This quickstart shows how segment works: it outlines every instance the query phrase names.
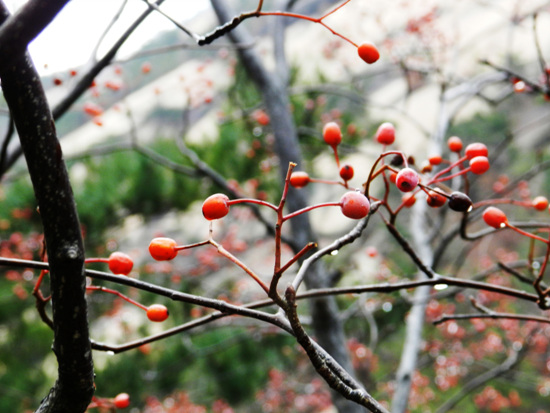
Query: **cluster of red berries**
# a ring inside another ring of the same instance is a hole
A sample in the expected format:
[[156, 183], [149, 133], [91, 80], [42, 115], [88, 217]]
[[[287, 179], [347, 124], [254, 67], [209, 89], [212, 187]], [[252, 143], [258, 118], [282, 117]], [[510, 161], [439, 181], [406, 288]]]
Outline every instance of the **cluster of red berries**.
[[[133, 268], [133, 261], [127, 254], [120, 252], [113, 252], [108, 259], [102, 258], [89, 258], [84, 261], [87, 263], [91, 263], [102, 262], [107, 263], [109, 268], [114, 274], [123, 275], [129, 275]], [[116, 291], [104, 288], [101, 288], [102, 291], [118, 295], [120, 297], [146, 311], [149, 320], [157, 322], [165, 321], [169, 315], [168, 309], [164, 306], [160, 304], [154, 304], [148, 307], [142, 305]], [[157, 238], [154, 242], [159, 243], [165, 246], [164, 249], [154, 248], [152, 249], [158, 254], [162, 254], [166, 257], [170, 248], [166, 247], [172, 241], [175, 247], [175, 241], [164, 238]], [[178, 251], [174, 251], [170, 259], [174, 258]], [[91, 290], [97, 289], [97, 287], [91, 286], [86, 287]]]

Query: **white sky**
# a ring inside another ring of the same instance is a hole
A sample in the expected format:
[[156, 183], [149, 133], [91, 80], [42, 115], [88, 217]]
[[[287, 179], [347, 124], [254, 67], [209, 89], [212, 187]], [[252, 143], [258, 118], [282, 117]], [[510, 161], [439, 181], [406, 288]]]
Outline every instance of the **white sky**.
[[[124, 0], [71, 0], [51, 24], [30, 44], [29, 49], [35, 65], [41, 74], [46, 74], [78, 67], [88, 61], [98, 39], [122, 4]], [[175, 26], [168, 20], [154, 11], [126, 42], [120, 52], [121, 56], [130, 54], [145, 42], [154, 37], [159, 31], [171, 29]], [[199, 11], [209, 7], [209, 0], [166, 0], [161, 9], [177, 21], [182, 22], [192, 17]], [[128, 0], [127, 6], [108, 37], [102, 43], [107, 49], [113, 40], [125, 30], [147, 7], [142, 0]], [[7, 0], [6, 3], [12, 12], [26, 2], [25, 0]]]

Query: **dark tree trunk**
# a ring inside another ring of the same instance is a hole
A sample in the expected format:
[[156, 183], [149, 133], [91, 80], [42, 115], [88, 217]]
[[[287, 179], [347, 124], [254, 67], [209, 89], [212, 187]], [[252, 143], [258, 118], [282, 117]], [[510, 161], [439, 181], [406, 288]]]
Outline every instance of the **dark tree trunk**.
[[0, 47], [0, 76], [3, 92], [19, 136], [31, 178], [43, 226], [49, 265], [52, 297], [54, 338], [53, 348], [58, 362], [58, 379], [39, 407], [38, 412], [80, 413], [85, 411], [91, 400], [94, 390], [93, 367], [89, 337], [85, 294], [84, 252], [81, 230], [71, 187], [59, 142], [56, 135], [55, 126], [40, 79], [26, 50], [27, 43], [52, 19], [65, 2], [41, 0], [28, 3], [31, 7], [29, 12], [24, 10], [10, 18], [6, 6], [0, 2], [1, 20], [4, 24], [0, 28], [0, 44], [4, 44], [4, 39], [11, 39], [10, 48]]

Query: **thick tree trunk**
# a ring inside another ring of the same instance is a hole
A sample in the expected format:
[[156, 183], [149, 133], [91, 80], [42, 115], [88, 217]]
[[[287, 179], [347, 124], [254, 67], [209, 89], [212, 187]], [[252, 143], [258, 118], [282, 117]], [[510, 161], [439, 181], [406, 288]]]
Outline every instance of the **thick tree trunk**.
[[[0, 76], [3, 92], [19, 136], [30, 174], [43, 226], [50, 271], [50, 280], [52, 296], [54, 339], [53, 349], [58, 359], [58, 379], [39, 408], [39, 412], [79, 413], [85, 411], [91, 400], [94, 390], [93, 367], [89, 337], [85, 294], [84, 252], [81, 230], [72, 191], [51, 114], [40, 79], [25, 48], [33, 36], [24, 35], [26, 25], [32, 25], [32, 33], [38, 33], [37, 28], [45, 26], [49, 20], [44, 19], [44, 8], [50, 12], [67, 2], [41, 0], [29, 3], [40, 3], [33, 13], [19, 13], [10, 18], [6, 6], [0, 2], [0, 15], [3, 23], [0, 30], [0, 39], [13, 39], [8, 53], [0, 55]], [[49, 19], [53, 19], [56, 13], [48, 13]], [[14, 28], [14, 32], [6, 31], [5, 27]]]

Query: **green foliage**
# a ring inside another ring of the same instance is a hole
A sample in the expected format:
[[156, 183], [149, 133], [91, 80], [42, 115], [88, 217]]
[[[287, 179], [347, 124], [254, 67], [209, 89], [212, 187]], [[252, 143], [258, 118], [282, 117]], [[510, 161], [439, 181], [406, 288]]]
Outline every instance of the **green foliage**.
[[460, 137], [466, 145], [473, 142], [481, 142], [489, 146], [493, 147], [502, 141], [510, 130], [510, 122], [508, 117], [504, 112], [498, 111], [492, 111], [485, 114], [475, 114], [471, 119], [451, 126], [448, 131], [448, 136], [456, 135]]
[[[48, 379], [42, 369], [44, 361], [49, 357], [53, 357], [50, 350], [53, 334], [49, 328], [39, 320], [31, 298], [24, 300], [18, 299], [12, 291], [13, 283], [6, 280], [4, 274], [0, 274], [0, 411], [23, 411], [28, 408], [35, 408], [47, 390]], [[21, 317], [14, 316], [17, 314], [22, 315]]]
[[124, 391], [132, 394], [135, 406], [144, 402], [147, 396], [153, 394], [159, 397], [179, 390], [190, 394], [192, 398], [203, 404], [208, 404], [220, 397], [227, 400], [233, 405], [246, 405], [252, 402], [257, 391], [264, 386], [268, 378], [268, 370], [274, 367], [281, 368], [290, 362], [279, 350], [294, 341], [289, 337], [255, 335], [247, 330], [215, 328], [196, 336], [189, 336], [184, 333], [178, 337], [170, 338], [162, 342], [152, 344], [151, 353], [146, 356], [136, 349], [110, 358], [104, 369], [97, 371], [97, 393], [106, 396]]

